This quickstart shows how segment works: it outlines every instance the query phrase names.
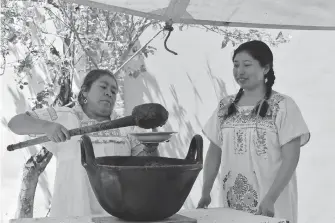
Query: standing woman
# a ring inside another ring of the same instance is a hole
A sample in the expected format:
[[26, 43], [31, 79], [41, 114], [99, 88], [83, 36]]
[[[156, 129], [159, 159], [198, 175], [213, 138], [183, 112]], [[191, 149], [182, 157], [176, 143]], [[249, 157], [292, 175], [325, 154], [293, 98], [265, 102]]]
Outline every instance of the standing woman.
[[275, 79], [273, 67], [273, 55], [269, 47], [261, 41], [251, 41], [242, 44], [234, 51], [233, 58], [234, 67], [233, 72], [235, 80], [240, 86], [239, 92], [235, 95], [222, 99], [203, 129], [204, 133], [210, 141], [209, 149], [206, 157], [204, 169], [204, 183], [201, 198], [198, 205], [199, 208], [206, 208], [211, 202], [210, 193], [220, 166], [224, 177], [222, 184], [224, 199], [224, 206], [234, 209], [256, 214], [287, 219], [292, 223], [297, 223], [297, 214], [298, 208], [296, 169], [300, 154], [300, 147], [304, 146], [310, 139], [310, 133], [299, 108], [292, 98], [272, 90]]
[[[78, 128], [103, 122], [116, 118], [114, 110], [114, 107], [118, 90], [118, 84], [114, 75], [106, 70], [93, 70], [86, 75], [78, 97], [78, 101], [73, 108], [63, 107], [40, 109], [17, 115], [10, 120], [8, 127], [15, 133], [21, 135], [38, 135], [45, 134], [52, 141], [44, 144], [47, 149], [53, 153], [57, 160], [55, 183], [50, 212], [50, 217], [79, 216], [100, 215], [106, 213], [97, 201], [90, 184], [85, 170], [81, 164], [80, 136], [70, 137], [68, 129]], [[127, 134], [130, 128], [123, 128], [97, 132], [88, 134], [91, 139], [96, 157], [109, 156], [158, 156], [158, 151], [149, 151]]]

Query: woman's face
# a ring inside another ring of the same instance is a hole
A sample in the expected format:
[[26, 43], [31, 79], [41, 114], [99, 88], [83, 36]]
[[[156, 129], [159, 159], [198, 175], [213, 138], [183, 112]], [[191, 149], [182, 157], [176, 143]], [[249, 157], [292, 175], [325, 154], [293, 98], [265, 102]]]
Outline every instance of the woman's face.
[[251, 55], [244, 51], [243, 51], [236, 54], [233, 62], [234, 64], [233, 72], [235, 80], [240, 86], [242, 88], [248, 90], [252, 90], [264, 84], [264, 75], [269, 71], [268, 66], [267, 66], [263, 68], [258, 61], [254, 59]]
[[103, 75], [105, 76], [102, 76], [93, 83], [89, 91], [87, 92], [83, 92], [84, 97], [86, 97], [87, 101], [87, 108], [92, 111], [98, 115], [103, 116], [103, 117], [110, 116], [114, 108], [117, 93], [118, 93], [117, 83], [116, 82], [113, 78], [108, 75]]

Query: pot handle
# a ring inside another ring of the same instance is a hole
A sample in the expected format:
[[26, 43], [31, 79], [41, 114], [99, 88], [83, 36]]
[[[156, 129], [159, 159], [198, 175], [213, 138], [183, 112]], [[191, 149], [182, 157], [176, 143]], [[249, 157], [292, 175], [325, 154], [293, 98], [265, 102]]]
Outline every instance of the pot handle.
[[97, 165], [95, 160], [95, 156], [92, 143], [90, 137], [87, 135], [83, 135], [81, 138], [80, 142], [81, 152], [81, 160], [82, 166], [86, 167], [85, 168], [90, 166], [94, 167]]
[[189, 149], [189, 150], [185, 159], [188, 160], [193, 160], [200, 164], [203, 164], [203, 140], [202, 136], [197, 134], [198, 135], [193, 136], [193, 137], [190, 144]]

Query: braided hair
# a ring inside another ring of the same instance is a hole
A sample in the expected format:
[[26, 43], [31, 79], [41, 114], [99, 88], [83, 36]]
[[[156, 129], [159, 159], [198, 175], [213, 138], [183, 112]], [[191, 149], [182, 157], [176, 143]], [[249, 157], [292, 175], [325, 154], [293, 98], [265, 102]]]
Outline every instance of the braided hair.
[[[257, 111], [261, 117], [265, 117], [269, 107], [268, 99], [271, 97], [272, 87], [276, 79], [273, 68], [273, 55], [270, 48], [262, 41], [254, 40], [255, 41], [250, 41], [242, 44], [235, 50], [233, 56], [233, 61], [237, 54], [243, 51], [251, 55], [255, 60], [259, 61], [260, 64], [263, 68], [267, 65], [271, 66], [268, 72], [264, 77], [265, 81], [266, 91], [265, 96], [261, 103], [260, 103], [255, 107], [255, 111]], [[237, 110], [236, 105], [241, 98], [244, 92], [243, 88], [240, 88], [235, 98], [228, 108], [228, 112], [227, 116], [234, 114]]]

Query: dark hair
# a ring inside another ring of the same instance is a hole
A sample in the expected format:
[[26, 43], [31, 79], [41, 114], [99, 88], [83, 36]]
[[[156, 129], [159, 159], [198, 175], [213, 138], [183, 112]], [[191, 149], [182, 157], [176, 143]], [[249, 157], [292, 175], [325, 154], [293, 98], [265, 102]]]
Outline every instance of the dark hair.
[[[259, 115], [264, 118], [269, 108], [269, 105], [267, 101], [270, 97], [272, 92], [272, 87], [275, 80], [275, 76], [273, 68], [273, 55], [271, 50], [268, 45], [261, 41], [254, 40], [252, 41], [246, 42], [240, 45], [234, 52], [233, 56], [233, 60], [237, 54], [244, 51], [251, 55], [254, 59], [258, 61], [262, 67], [269, 65], [270, 68], [268, 72], [264, 77], [265, 78], [266, 92], [263, 102], [257, 105], [255, 109], [256, 113], [259, 109]], [[228, 109], [228, 116], [236, 112], [236, 105], [242, 96], [244, 91], [241, 87], [234, 100], [231, 104]]]
[[101, 77], [106, 75], [112, 77], [115, 81], [117, 85], [117, 89], [118, 87], [118, 82], [115, 76], [108, 70], [98, 69], [94, 69], [96, 70], [91, 70], [85, 77], [79, 93], [78, 96], [78, 100], [79, 104], [83, 105], [85, 97], [84, 98], [83, 92], [86, 92], [90, 90], [93, 83]]

